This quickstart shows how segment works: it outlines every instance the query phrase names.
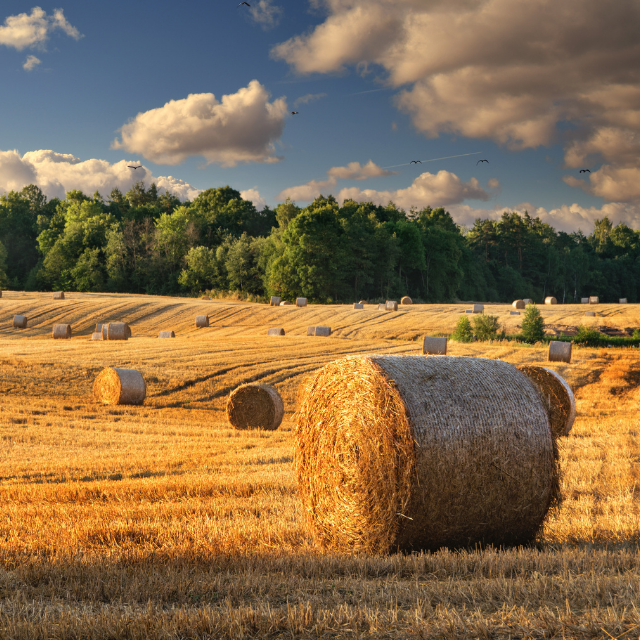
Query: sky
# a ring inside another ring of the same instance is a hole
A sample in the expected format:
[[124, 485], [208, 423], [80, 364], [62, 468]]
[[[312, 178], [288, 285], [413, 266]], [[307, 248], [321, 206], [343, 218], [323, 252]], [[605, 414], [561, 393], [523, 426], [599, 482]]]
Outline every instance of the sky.
[[604, 217], [640, 230], [640, 0], [527, 0], [248, 0], [250, 7], [233, 0], [129, 1], [58, 0], [54, 3], [3, 0], [0, 10], [0, 194], [35, 182], [50, 197], [62, 197], [71, 188], [107, 196], [115, 186], [126, 192], [137, 179], [188, 200], [207, 188], [231, 185], [260, 209], [290, 198], [303, 207], [320, 194], [386, 205], [391, 200], [403, 209], [444, 206], [459, 224], [470, 226], [477, 217], [498, 219], [504, 211], [527, 211], [560, 230], [592, 232], [594, 220]]

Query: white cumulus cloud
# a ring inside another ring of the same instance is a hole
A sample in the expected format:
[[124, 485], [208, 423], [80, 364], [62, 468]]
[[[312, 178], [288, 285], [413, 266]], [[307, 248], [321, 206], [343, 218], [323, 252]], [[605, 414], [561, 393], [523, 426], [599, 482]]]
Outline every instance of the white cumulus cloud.
[[249, 10], [253, 21], [260, 25], [265, 31], [278, 25], [282, 14], [282, 8], [271, 3], [271, 0], [259, 0], [256, 2], [251, 2], [251, 6]]
[[223, 95], [219, 102], [213, 93], [191, 94], [186, 99], [172, 100], [161, 107], [140, 113], [120, 129], [121, 137], [113, 142], [112, 147], [138, 154], [155, 163], [174, 165], [181, 163], [190, 156], [203, 156], [208, 163], [217, 163], [226, 167], [233, 167], [239, 163], [258, 162], [276, 162], [282, 159], [275, 155], [275, 144], [283, 132], [287, 110], [286, 100], [282, 98], [269, 102], [269, 93], [257, 80], [253, 81], [233, 94]]
[[23, 67], [26, 71], [30, 71], [34, 69], [37, 65], [41, 64], [41, 60], [37, 58], [37, 57], [33, 55], [29, 55], [23, 65]]
[[244, 200], [251, 201], [258, 211], [263, 210], [266, 206], [266, 201], [261, 195], [256, 187], [240, 191], [240, 195]]
[[51, 33], [57, 29], [61, 30], [69, 36], [77, 40], [82, 37], [79, 31], [69, 23], [65, 17], [62, 9], [55, 9], [52, 16], [48, 16], [42, 8], [34, 7], [30, 14], [24, 13], [7, 17], [4, 24], [0, 26], [0, 44], [20, 50], [29, 47], [43, 47]]

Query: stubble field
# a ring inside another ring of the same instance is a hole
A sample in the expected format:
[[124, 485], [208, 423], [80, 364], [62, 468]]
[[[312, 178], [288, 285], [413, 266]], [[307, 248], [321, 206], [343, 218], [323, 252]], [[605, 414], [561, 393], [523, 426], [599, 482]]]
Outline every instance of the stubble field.
[[[576, 393], [578, 416], [570, 436], [561, 442], [564, 506], [548, 522], [536, 547], [374, 557], [327, 554], [318, 549], [304, 527], [292, 468], [293, 422], [298, 384], [311, 372], [337, 357], [357, 353], [420, 354], [423, 334], [450, 333], [465, 305], [418, 305], [392, 313], [341, 307], [275, 308], [252, 304], [125, 295], [69, 294], [66, 301], [53, 301], [50, 294], [3, 293], [0, 309], [0, 638], [30, 638], [379, 638], [640, 637], [640, 500], [637, 489], [640, 478], [640, 351], [636, 349], [575, 349], [571, 365], [548, 365], [544, 348], [501, 343], [449, 346], [449, 353], [552, 366], [570, 382]], [[229, 428], [224, 419], [225, 398], [236, 385], [255, 380], [275, 385], [285, 401], [286, 419], [276, 432], [240, 432]], [[97, 406], [90, 395], [95, 375], [107, 365], [140, 369], [149, 385], [147, 399], [142, 407]], [[640, 327], [640, 305], [598, 305], [590, 324], [620, 331]], [[570, 331], [583, 321], [584, 307], [559, 305], [542, 309], [550, 332]], [[131, 323], [134, 337], [126, 342], [93, 342], [88, 339], [96, 323], [121, 320]], [[53, 341], [49, 335], [55, 322], [71, 322], [75, 333], [72, 341]], [[521, 320], [504, 305], [490, 305], [486, 311], [498, 315], [511, 332]], [[308, 325], [331, 325], [331, 338], [306, 338]], [[18, 331], [9, 326], [16, 312], [29, 316], [29, 329]], [[196, 331], [193, 319], [198, 314], [209, 313], [212, 326]], [[266, 338], [267, 327], [285, 327], [285, 338]], [[175, 340], [157, 340], [161, 329], [176, 330]]]

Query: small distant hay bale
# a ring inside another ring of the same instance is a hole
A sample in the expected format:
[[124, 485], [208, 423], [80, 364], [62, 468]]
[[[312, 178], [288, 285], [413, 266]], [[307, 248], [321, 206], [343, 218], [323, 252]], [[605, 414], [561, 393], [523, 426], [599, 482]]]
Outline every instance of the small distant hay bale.
[[585, 298], [581, 298], [581, 304], [589, 304], [589, 298], [587, 297]]
[[510, 311], [510, 315], [517, 315], [517, 316], [521, 315], [520, 311], [512, 311], [514, 310]]
[[108, 338], [108, 324], [102, 324], [101, 327], [102, 327], [101, 331], [103, 340], [107, 340]]
[[99, 373], [94, 382], [93, 391], [94, 400], [100, 403], [118, 405], [138, 405], [142, 404], [146, 396], [146, 384], [142, 375], [139, 371], [131, 369], [122, 369], [109, 367], [104, 369]]
[[360, 299], [359, 304], [367, 304], [367, 301], [365, 300], [361, 300]]
[[559, 503], [559, 470], [556, 447], [546, 411], [536, 387], [515, 367], [503, 361], [467, 357], [370, 355], [345, 357], [320, 368], [306, 384], [297, 417], [294, 463], [305, 520], [318, 544], [330, 550], [384, 554], [397, 549], [408, 550], [468, 547], [478, 544], [508, 545], [529, 543], [542, 527], [550, 507]]
[[159, 332], [158, 337], [159, 338], [175, 338], [175, 332], [172, 330], [164, 330]]
[[282, 421], [284, 414], [284, 407], [282, 399], [277, 390], [269, 385], [252, 383], [240, 386], [231, 392], [228, 399], [226, 410], [228, 422], [236, 429], [257, 429], [274, 430], [278, 428]]
[[103, 339], [103, 337], [102, 332], [94, 332], [93, 334], [92, 332], [91, 340], [94, 341], [102, 341]]
[[306, 307], [307, 305], [307, 298], [303, 298], [301, 297], [296, 299], [296, 306], [299, 307]]
[[482, 304], [474, 304], [473, 307], [472, 311], [474, 314], [479, 313], [483, 313], [484, 311], [484, 305]]
[[353, 308], [355, 310], [360, 310], [364, 309], [364, 304], [362, 303], [354, 303]]
[[599, 304], [599, 297], [597, 296], [590, 296], [589, 299], [589, 304]]
[[425, 336], [423, 342], [423, 348], [422, 353], [426, 355], [446, 355], [447, 349], [447, 337], [435, 337]]
[[576, 406], [575, 397], [570, 386], [562, 376], [553, 370], [543, 367], [531, 365], [522, 365], [517, 367], [536, 385], [548, 415], [552, 433], [555, 438], [568, 435], [575, 420], [576, 414]]
[[106, 339], [110, 341], [117, 340], [128, 340], [131, 334], [127, 323], [121, 322], [111, 322], [106, 325]]
[[28, 320], [26, 316], [22, 315], [15, 315], [13, 319], [13, 328], [25, 329], [27, 326]]
[[64, 300], [65, 298], [65, 293], [62, 291], [58, 292], [54, 292], [53, 295], [53, 299], [56, 300]]
[[270, 306], [279, 306], [281, 302], [281, 298], [277, 296], [271, 296], [270, 301]]
[[210, 301], [212, 299], [209, 297], [210, 296], [204, 295], [199, 299], [204, 300]]
[[307, 328], [307, 336], [311, 336], [326, 337], [330, 336], [331, 332], [331, 328], [326, 326], [312, 326]]
[[[619, 304], [627, 304], [627, 298], [620, 298], [619, 300]], [[1, 296], [1, 291], [0, 293], [0, 298]]]
[[585, 317], [595, 317], [596, 313], [592, 311], [589, 311], [585, 312]]
[[400, 304], [403, 305], [411, 305], [413, 304], [412, 300], [409, 296], [405, 296], [401, 298]]
[[556, 298], [552, 296], [549, 296], [545, 298], [545, 304], [548, 305], [553, 305], [557, 304], [557, 302]]
[[96, 324], [94, 332], [98, 333], [102, 333], [102, 330], [103, 324]]
[[292, 304], [290, 301], [281, 301], [280, 304], [280, 306], [292, 306], [293, 302]]
[[570, 342], [550, 341], [549, 347], [548, 360], [552, 362], [564, 362], [569, 363], [571, 362], [572, 348], [572, 343]]
[[398, 305], [397, 301], [386, 301], [385, 305], [385, 309], [388, 311], [397, 311], [398, 309]]
[[526, 305], [524, 301], [525, 300], [516, 300], [512, 303], [512, 307], [515, 309], [525, 309]]
[[533, 304], [533, 299], [525, 298], [527, 299], [523, 299], [523, 301], [525, 304], [526, 305]]
[[385, 311], [386, 309], [386, 304], [382, 303], [380, 303], [377, 308], [378, 310], [382, 310]]
[[284, 328], [270, 328], [269, 327], [267, 336], [284, 336], [285, 332]]
[[464, 311], [465, 314], [473, 314], [473, 309], [469, 309]]
[[198, 328], [202, 328], [209, 327], [209, 316], [207, 315], [200, 315], [196, 316], [195, 326]]
[[53, 339], [70, 339], [72, 334], [72, 329], [70, 324], [54, 324], [52, 334]]

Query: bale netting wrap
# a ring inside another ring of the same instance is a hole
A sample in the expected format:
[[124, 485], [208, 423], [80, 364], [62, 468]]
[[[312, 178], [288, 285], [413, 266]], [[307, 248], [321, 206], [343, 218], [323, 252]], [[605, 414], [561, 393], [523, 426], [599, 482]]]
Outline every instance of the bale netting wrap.
[[198, 328], [202, 328], [209, 327], [209, 319], [208, 315], [200, 315], [196, 316], [195, 326]]
[[551, 506], [559, 503], [559, 466], [547, 415], [534, 384], [512, 365], [501, 361], [475, 358], [370, 355], [345, 357], [319, 369], [305, 386], [305, 394], [297, 415], [295, 463], [299, 490], [307, 522], [318, 544], [334, 550], [385, 553], [397, 549], [428, 549], [464, 547], [480, 543], [502, 545], [526, 543], [536, 537]]
[[575, 397], [570, 386], [562, 376], [553, 370], [544, 367], [532, 365], [522, 365], [517, 368], [524, 373], [535, 385], [538, 390], [549, 417], [550, 426], [554, 437], [567, 436], [576, 418], [576, 408]]
[[159, 338], [175, 338], [175, 332], [172, 330], [164, 330], [159, 332], [158, 337]]
[[56, 324], [53, 326], [52, 335], [53, 339], [70, 339], [72, 334], [72, 329], [70, 324]]
[[550, 361], [563, 362], [570, 363], [572, 355], [572, 342], [551, 341], [549, 344], [548, 359]]
[[412, 305], [413, 303], [412, 299], [408, 296], [405, 296], [401, 298], [400, 304], [403, 305]]
[[146, 384], [142, 375], [139, 371], [131, 369], [109, 368], [104, 369], [99, 373], [94, 382], [93, 391], [94, 398], [96, 402], [107, 404], [122, 405], [137, 405], [142, 404], [146, 396]]
[[284, 415], [284, 407], [282, 399], [276, 389], [268, 385], [251, 383], [239, 386], [229, 396], [226, 409], [228, 421], [236, 429], [255, 429], [276, 430], [281, 423]]
[[26, 316], [22, 315], [15, 315], [13, 319], [13, 328], [18, 328], [22, 329], [27, 328], [28, 320]]
[[121, 322], [111, 322], [106, 325], [107, 340], [111, 341], [114, 340], [126, 340], [131, 336], [130, 330], [127, 323]]

